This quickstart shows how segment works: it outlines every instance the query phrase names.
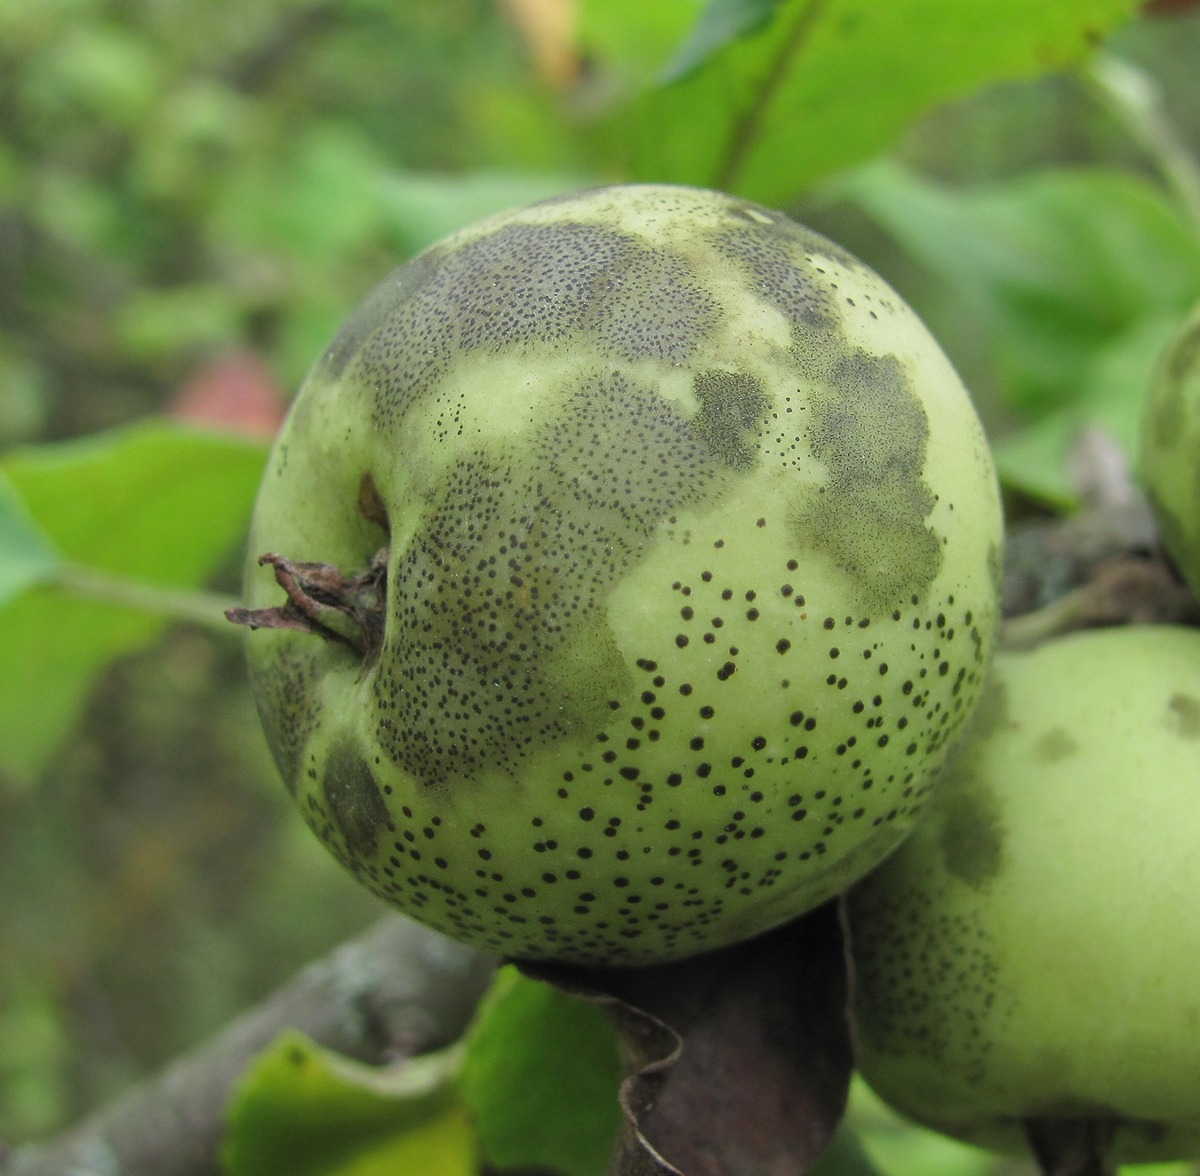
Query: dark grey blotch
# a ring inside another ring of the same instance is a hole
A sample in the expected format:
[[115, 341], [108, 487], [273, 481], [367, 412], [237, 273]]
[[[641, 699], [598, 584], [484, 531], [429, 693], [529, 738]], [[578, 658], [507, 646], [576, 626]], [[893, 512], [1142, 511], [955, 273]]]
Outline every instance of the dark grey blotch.
[[380, 833], [385, 830], [388, 816], [383, 794], [369, 766], [347, 739], [334, 744], [327, 761], [323, 786], [324, 796], [349, 852], [354, 857], [369, 857], [375, 853]]
[[937, 813], [938, 844], [944, 866], [951, 875], [977, 888], [983, 886], [1000, 869], [1003, 846], [1003, 832], [997, 800], [987, 781], [986, 766], [993, 738], [1002, 738], [1014, 728], [1008, 691], [1004, 682], [993, 675], [985, 685], [975, 709], [967, 735], [951, 755], [942, 792], [936, 797], [932, 811]]
[[360, 383], [374, 391], [373, 409], [378, 426], [389, 427], [423, 394], [435, 388], [456, 360], [467, 354], [539, 351], [591, 345], [606, 362], [655, 359], [675, 364], [688, 363], [696, 347], [718, 328], [722, 313], [690, 260], [612, 227], [591, 222], [566, 220], [547, 223], [508, 223], [465, 241], [434, 247], [395, 272], [370, 294], [327, 352], [320, 375], [330, 381], [353, 368]]
[[1004, 833], [997, 801], [988, 786], [974, 780], [961, 778], [955, 782], [954, 790], [946, 794], [941, 802], [939, 844], [945, 869], [952, 875], [976, 889], [981, 888], [997, 875], [1002, 866]]
[[726, 466], [739, 471], [752, 470], [758, 459], [758, 430], [763, 427], [771, 402], [758, 379], [745, 373], [711, 370], [697, 374], [692, 384], [701, 407], [693, 422], [693, 426], [705, 442], [710, 453]]
[[340, 378], [371, 336], [386, 325], [398, 306], [416, 298], [426, 283], [438, 269], [445, 251], [439, 246], [433, 246], [396, 269], [373, 289], [345, 322], [319, 362], [317, 377], [331, 383]]
[[391, 615], [374, 688], [379, 745], [393, 762], [428, 787], [452, 787], [499, 771], [517, 778], [530, 751], [599, 731], [611, 720], [608, 703], [634, 688], [604, 615], [612, 589], [648, 554], [658, 522], [681, 509], [701, 509], [715, 502], [733, 475], [713, 454], [682, 407], [617, 372], [588, 372], [563, 387], [556, 405], [517, 447], [495, 445], [462, 456], [442, 480], [408, 548], [397, 557], [388, 596]]
[[929, 434], [928, 418], [923, 405], [897, 358], [890, 355], [871, 355], [856, 347], [848, 350], [833, 366], [830, 379], [831, 390], [814, 395], [813, 422], [810, 438], [812, 453], [828, 466], [834, 487], [846, 493], [881, 494], [897, 497], [896, 506], [912, 512], [914, 518], [923, 519], [932, 509], [934, 499], [922, 480]]
[[315, 685], [321, 673], [317, 649], [297, 642], [278, 643], [271, 654], [260, 652], [249, 662], [259, 714], [268, 743], [288, 791], [294, 796], [298, 795], [301, 766], [308, 741], [318, 722], [319, 710], [315, 697]]
[[1007, 684], [996, 676], [992, 676], [988, 680], [980, 696], [971, 720], [969, 739], [964, 742], [965, 747], [978, 747], [985, 739], [1013, 728], [1013, 721]]
[[1192, 326], [1175, 342], [1170, 351], [1167, 370], [1167, 377], [1174, 382], [1181, 382], [1189, 376], [1200, 360], [1200, 322]]
[[749, 286], [783, 315], [800, 337], [836, 328], [839, 321], [833, 297], [825, 282], [806, 264], [805, 251], [814, 235], [784, 218], [772, 220], [770, 224], [742, 223], [717, 235], [714, 241], [715, 248], [742, 272]]
[[1057, 762], [1081, 751], [1081, 744], [1062, 726], [1051, 729], [1039, 739], [1034, 750], [1038, 758], [1047, 763]]
[[[880, 612], [911, 596], [922, 596], [940, 571], [943, 556], [940, 539], [927, 524], [936, 500], [923, 477], [930, 431], [927, 414], [901, 363], [892, 355], [871, 355], [858, 348], [848, 347], [828, 364], [827, 379], [813, 388], [809, 399], [810, 423], [807, 438], [811, 454], [826, 467], [828, 478], [819, 495], [802, 502], [791, 520], [799, 541], [824, 549], [839, 567], [858, 582], [866, 608]], [[808, 360], [797, 360], [803, 371]]]
[[1169, 698], [1168, 706], [1171, 717], [1171, 726], [1177, 733], [1186, 738], [1200, 738], [1200, 700], [1194, 696], [1176, 693]]

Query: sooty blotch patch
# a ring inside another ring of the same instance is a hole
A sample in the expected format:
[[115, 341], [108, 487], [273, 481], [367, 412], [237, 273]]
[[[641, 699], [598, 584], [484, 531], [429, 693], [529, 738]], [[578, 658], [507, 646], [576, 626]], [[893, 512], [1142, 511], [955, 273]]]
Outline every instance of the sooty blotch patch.
[[1080, 751], [1082, 746], [1064, 727], [1056, 727], [1045, 733], [1037, 742], [1034, 749], [1035, 756], [1043, 762], [1052, 763], [1060, 761]]
[[752, 289], [785, 317], [797, 334], [803, 337], [834, 329], [838, 322], [834, 301], [825, 283], [819, 282], [803, 264], [805, 242], [811, 236], [792, 221], [774, 217], [769, 224], [748, 224], [719, 233], [714, 242], [716, 249], [740, 269]]
[[941, 569], [942, 547], [938, 537], [926, 523], [936, 501], [923, 476], [930, 428], [925, 410], [900, 362], [893, 356], [874, 356], [855, 348], [831, 364], [827, 386], [815, 385], [810, 396], [811, 418], [806, 437], [812, 455], [824, 465], [828, 475], [820, 493], [809, 495], [793, 514], [792, 523], [802, 541], [818, 546], [859, 583], [871, 611], [883, 611], [899, 600], [923, 594]]
[[753, 226], [750, 231], [757, 235], [772, 237], [796, 258], [803, 257], [806, 263], [814, 265], [820, 273], [819, 258], [825, 258], [837, 263], [844, 270], [864, 269], [860, 259], [840, 245], [805, 225], [793, 220], [785, 214], [751, 202], [742, 202], [731, 207], [731, 214]]
[[968, 1083], [983, 1080], [992, 1038], [986, 1031], [986, 1019], [1009, 1011], [998, 1004], [1000, 957], [992, 936], [969, 911], [943, 914], [938, 893], [905, 890], [902, 897], [869, 882], [866, 889], [851, 898], [850, 922], [855, 958], [857, 1003], [870, 1014], [859, 1020], [858, 1029], [870, 1047], [882, 1054], [927, 1059], [942, 1065], [953, 1065]]
[[698, 373], [693, 380], [693, 389], [701, 407], [693, 422], [694, 428], [705, 441], [711, 453], [727, 466], [737, 470], [749, 470], [756, 464], [758, 455], [757, 428], [761, 426], [772, 403], [759, 380], [749, 374], [714, 370]]
[[1200, 322], [1197, 322], [1172, 345], [1167, 368], [1167, 378], [1176, 383], [1184, 381], [1195, 368], [1200, 357]]
[[1149, 425], [1156, 448], [1161, 452], [1168, 452], [1174, 449], [1186, 435], [1187, 417], [1183, 392], [1178, 381], [1172, 380], [1165, 393], [1156, 395], [1152, 403]]
[[1200, 738], [1200, 699], [1190, 695], [1175, 693], [1168, 700], [1169, 724], [1172, 729], [1185, 738], [1194, 739]]
[[411, 261], [371, 295], [326, 357], [331, 373], [357, 346], [359, 378], [375, 390], [376, 423], [388, 424], [405, 411], [415, 397], [440, 379], [458, 357], [473, 352], [576, 345], [590, 341], [602, 356], [616, 360], [661, 359], [678, 365], [688, 361], [698, 341], [710, 336], [719, 319], [719, 308], [684, 258], [654, 248], [638, 238], [595, 223], [567, 222], [544, 224], [508, 224], [456, 246], [442, 247]]
[[945, 867], [949, 873], [977, 889], [989, 882], [1001, 869], [1002, 864], [1004, 833], [995, 796], [984, 784], [960, 776], [955, 782], [955, 790], [944, 795], [941, 801], [939, 845]]
[[388, 815], [386, 803], [370, 767], [346, 739], [333, 744], [325, 769], [323, 792], [338, 831], [352, 857], [365, 858], [374, 854], [381, 834], [386, 830]]
[[388, 599], [392, 612], [374, 689], [379, 743], [396, 763], [429, 786], [499, 769], [513, 771], [532, 749], [600, 729], [609, 722], [610, 700], [627, 696], [629, 672], [601, 615], [612, 587], [636, 565], [659, 520], [673, 511], [707, 502], [729, 478], [677, 405], [614, 374], [583, 378], [517, 454], [492, 450], [464, 456], [446, 475], [408, 549], [397, 557]]
[[711, 501], [728, 483], [704, 434], [675, 405], [646, 388], [634, 387], [619, 371], [582, 378], [564, 399], [563, 408], [543, 427], [533, 447], [536, 463], [570, 500], [572, 510], [588, 509], [587, 518], [618, 516], [618, 530], [628, 529], [639, 538], [649, 537], [662, 517], [675, 509]]
[[594, 330], [604, 354], [622, 356], [630, 360], [653, 359], [681, 365], [690, 359], [697, 343], [716, 330], [720, 315], [718, 307], [686, 260], [665, 252], [641, 248], [622, 259], [593, 284], [585, 314], [585, 326]]
[[268, 742], [286, 786], [295, 796], [305, 746], [319, 719], [319, 709], [313, 694], [320, 671], [317, 649], [298, 643], [279, 643], [271, 652], [260, 668], [252, 658], [252, 667], [260, 716]]
[[419, 297], [421, 289], [436, 271], [445, 251], [442, 246], [434, 246], [391, 273], [371, 291], [341, 328], [333, 341], [320, 360], [318, 375], [324, 381], [331, 383], [339, 379], [373, 334], [386, 326], [399, 307]]

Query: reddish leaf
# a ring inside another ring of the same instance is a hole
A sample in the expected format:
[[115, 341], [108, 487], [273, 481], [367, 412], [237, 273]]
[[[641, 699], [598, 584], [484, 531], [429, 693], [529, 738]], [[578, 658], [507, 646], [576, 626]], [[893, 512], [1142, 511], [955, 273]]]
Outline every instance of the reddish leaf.
[[241, 351], [212, 361], [198, 370], [176, 395], [170, 407], [170, 415], [194, 423], [218, 427], [226, 431], [257, 437], [273, 437], [283, 420], [287, 405], [286, 396], [263, 359], [253, 352]]

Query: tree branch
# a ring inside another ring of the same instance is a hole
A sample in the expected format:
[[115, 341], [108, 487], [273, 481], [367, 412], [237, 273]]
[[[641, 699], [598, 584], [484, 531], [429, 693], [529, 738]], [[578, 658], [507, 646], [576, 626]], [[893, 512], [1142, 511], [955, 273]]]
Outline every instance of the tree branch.
[[205, 1044], [58, 1137], [0, 1154], [0, 1176], [213, 1176], [219, 1175], [218, 1153], [229, 1095], [250, 1061], [285, 1028], [298, 1028], [322, 1045], [360, 1061], [375, 1064], [436, 1049], [460, 1037], [491, 978], [496, 959], [460, 945], [402, 916], [387, 916], [362, 935], [304, 969], [296, 977]]

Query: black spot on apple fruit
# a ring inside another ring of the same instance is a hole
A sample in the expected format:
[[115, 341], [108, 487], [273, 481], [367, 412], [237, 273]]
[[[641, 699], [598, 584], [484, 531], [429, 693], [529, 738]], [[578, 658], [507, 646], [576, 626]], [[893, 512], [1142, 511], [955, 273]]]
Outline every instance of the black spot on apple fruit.
[[370, 768], [354, 746], [343, 742], [334, 748], [328, 761], [323, 779], [324, 797], [351, 858], [375, 854], [380, 837], [388, 827], [388, 810], [382, 793]]
[[946, 870], [952, 875], [977, 888], [986, 884], [1003, 866], [1004, 833], [999, 806], [986, 785], [968, 785], [956, 789], [940, 810], [941, 827], [939, 845]]

